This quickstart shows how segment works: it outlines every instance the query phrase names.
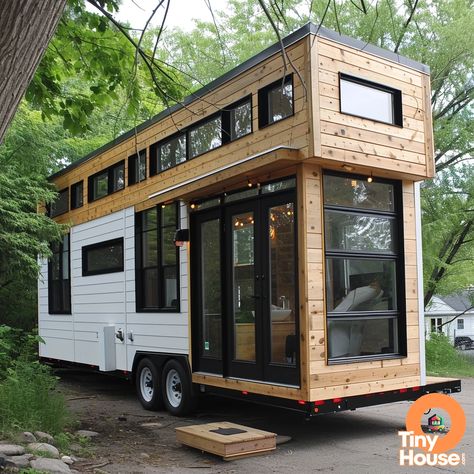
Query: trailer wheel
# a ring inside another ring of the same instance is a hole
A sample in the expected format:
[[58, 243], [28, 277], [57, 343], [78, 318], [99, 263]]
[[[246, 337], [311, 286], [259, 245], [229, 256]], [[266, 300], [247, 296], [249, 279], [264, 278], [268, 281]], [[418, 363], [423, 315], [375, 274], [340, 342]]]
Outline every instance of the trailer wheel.
[[160, 375], [158, 370], [154, 363], [149, 358], [143, 358], [138, 364], [136, 372], [136, 387], [139, 400], [143, 407], [148, 410], [158, 410], [163, 408], [163, 401], [160, 383]]
[[176, 416], [184, 416], [193, 411], [196, 407], [197, 399], [193, 392], [193, 388], [192, 383], [186, 371], [180, 363], [175, 360], [171, 359], [166, 364], [163, 370], [162, 377], [162, 385], [164, 405], [169, 413]]

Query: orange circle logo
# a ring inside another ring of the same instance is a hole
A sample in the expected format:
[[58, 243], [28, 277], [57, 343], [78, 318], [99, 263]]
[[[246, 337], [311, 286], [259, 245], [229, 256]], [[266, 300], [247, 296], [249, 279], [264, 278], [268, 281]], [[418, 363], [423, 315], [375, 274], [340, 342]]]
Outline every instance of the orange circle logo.
[[[462, 438], [466, 429], [466, 420], [464, 412], [462, 408], [458, 402], [449, 396], [443, 394], [433, 393], [421, 397], [413, 403], [408, 412], [406, 418], [406, 430], [414, 432], [414, 435], [426, 436], [422, 431], [421, 424], [422, 415], [430, 409], [435, 408], [440, 408], [449, 413], [452, 425], [447, 435], [443, 437], [439, 437], [432, 452], [437, 454], [446, 452], [455, 448]], [[422, 449], [428, 452], [428, 447]]]

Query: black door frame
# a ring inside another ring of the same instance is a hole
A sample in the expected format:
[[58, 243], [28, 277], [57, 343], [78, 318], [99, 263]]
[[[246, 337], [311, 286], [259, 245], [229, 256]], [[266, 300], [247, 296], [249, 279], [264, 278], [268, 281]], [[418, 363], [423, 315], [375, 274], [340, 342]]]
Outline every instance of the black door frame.
[[[227, 356], [227, 346], [223, 343], [226, 339], [226, 328], [224, 322], [224, 304], [225, 298], [221, 298], [221, 359], [206, 357], [202, 355], [201, 344], [203, 339], [202, 326], [202, 315], [201, 311], [202, 303], [202, 280], [199, 274], [202, 262], [201, 243], [202, 238], [201, 233], [201, 223], [219, 219], [220, 262], [223, 262], [224, 250], [223, 245], [224, 241], [222, 229], [222, 213], [220, 208], [214, 208], [200, 213], [193, 213], [190, 217], [190, 239], [192, 246], [196, 246], [197, 251], [193, 251], [193, 247], [191, 247], [190, 258], [190, 267], [191, 271], [190, 275], [191, 293], [191, 315], [196, 314], [199, 316], [191, 319], [191, 342], [193, 369], [197, 366], [199, 371], [207, 372], [222, 375], [224, 367], [223, 362]], [[221, 295], [226, 287], [225, 281], [221, 278]], [[221, 276], [223, 270], [221, 265]]]
[[[298, 222], [296, 189], [292, 189], [256, 196], [237, 202], [222, 204], [217, 207], [193, 212], [190, 217], [191, 241], [191, 312], [198, 317], [191, 317], [193, 370], [212, 373], [226, 377], [232, 377], [274, 383], [282, 383], [295, 386], [300, 386], [299, 296], [298, 287]], [[270, 274], [269, 241], [268, 230], [269, 224], [268, 210], [272, 207], [292, 201], [294, 209], [295, 287], [295, 333], [297, 346], [295, 366], [271, 363], [270, 301], [270, 283], [268, 279]], [[255, 320], [256, 324], [256, 363], [232, 360], [234, 330], [232, 312], [233, 293], [232, 288], [232, 232], [231, 215], [254, 211], [254, 268], [259, 277], [255, 282], [255, 293], [261, 303], [256, 306]], [[222, 301], [222, 361], [213, 360], [201, 356], [200, 348], [202, 337], [202, 330], [201, 326], [202, 316], [200, 309], [202, 284], [199, 272], [201, 267], [200, 236], [200, 223], [220, 218], [220, 237], [221, 259], [222, 293], [224, 297]], [[261, 280], [262, 273], [265, 277]]]

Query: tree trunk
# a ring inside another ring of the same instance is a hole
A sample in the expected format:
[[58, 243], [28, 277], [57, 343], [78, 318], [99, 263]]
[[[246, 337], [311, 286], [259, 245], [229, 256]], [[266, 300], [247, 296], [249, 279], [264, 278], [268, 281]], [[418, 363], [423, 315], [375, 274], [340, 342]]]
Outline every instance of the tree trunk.
[[67, 0], [1, 0], [0, 5], [0, 144], [2, 141], [5, 133], [27, 88], [62, 15]]

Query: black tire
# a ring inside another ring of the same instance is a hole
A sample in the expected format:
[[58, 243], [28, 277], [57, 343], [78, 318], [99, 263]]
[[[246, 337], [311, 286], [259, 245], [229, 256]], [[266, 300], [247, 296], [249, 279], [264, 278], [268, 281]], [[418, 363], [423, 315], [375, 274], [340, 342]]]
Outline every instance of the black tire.
[[192, 382], [187, 371], [178, 361], [171, 359], [165, 365], [162, 372], [162, 391], [164, 404], [167, 411], [174, 416], [185, 416], [194, 411], [197, 405], [197, 398], [195, 395]]
[[161, 386], [160, 385], [161, 375], [155, 364], [149, 358], [142, 358], [138, 364], [136, 371], [136, 376], [135, 378], [137, 394], [139, 400], [145, 410], [159, 410], [164, 408]]

